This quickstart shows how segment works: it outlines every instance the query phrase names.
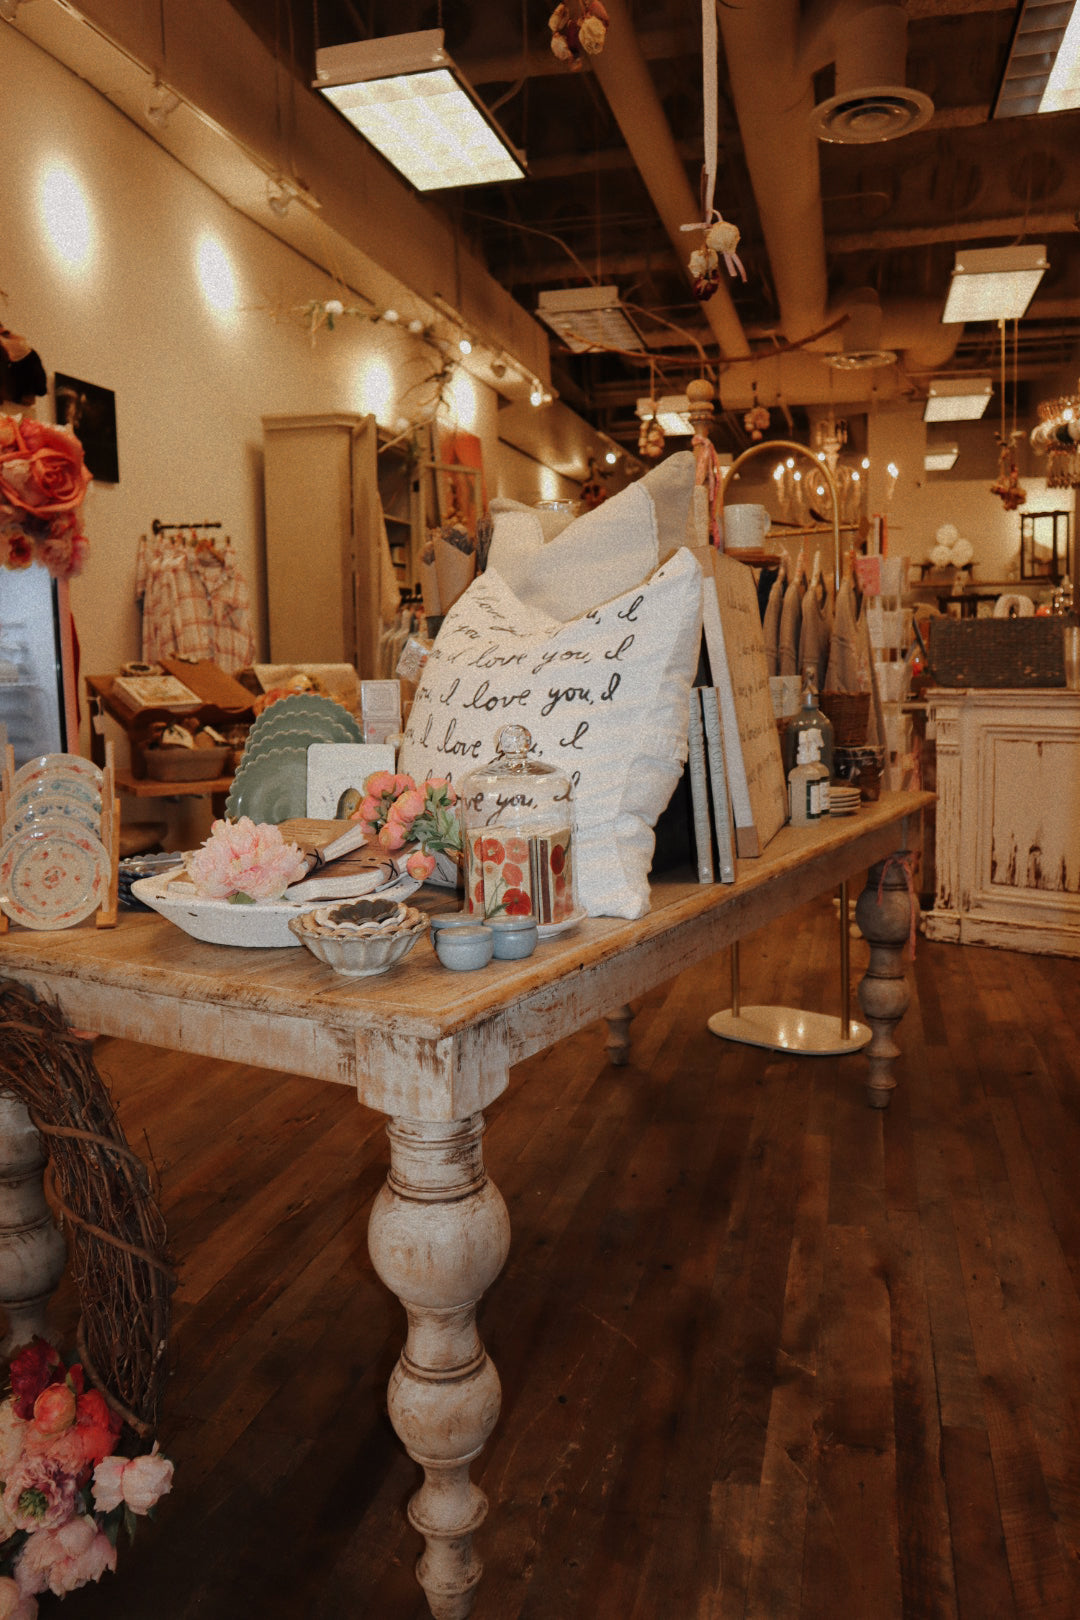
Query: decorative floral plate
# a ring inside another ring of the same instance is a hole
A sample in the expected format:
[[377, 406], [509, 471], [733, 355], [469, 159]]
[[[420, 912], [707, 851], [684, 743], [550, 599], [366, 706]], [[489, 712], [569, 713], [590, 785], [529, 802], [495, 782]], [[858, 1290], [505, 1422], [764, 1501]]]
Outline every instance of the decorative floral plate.
[[68, 800], [77, 801], [89, 810], [100, 815], [101, 805], [101, 796], [96, 786], [87, 779], [73, 775], [60, 775], [48, 774], [13, 791], [7, 808], [9, 814], [26, 806], [38, 807], [60, 795]]
[[42, 821], [61, 822], [67, 825], [75, 824], [96, 836], [100, 836], [101, 814], [82, 800], [57, 791], [49, 794], [43, 794], [27, 801], [18, 802], [8, 811], [0, 837], [4, 841], [17, 833], [41, 825]]
[[109, 880], [109, 858], [98, 837], [65, 821], [41, 822], [9, 839], [0, 850], [0, 908], [11, 920], [33, 929], [52, 930], [68, 927], [88, 917], [107, 895]]
[[80, 756], [66, 753], [41, 755], [24, 763], [13, 775], [12, 786], [14, 792], [23, 786], [46, 778], [77, 777], [93, 785], [100, 795], [102, 776], [101, 770], [96, 765]]

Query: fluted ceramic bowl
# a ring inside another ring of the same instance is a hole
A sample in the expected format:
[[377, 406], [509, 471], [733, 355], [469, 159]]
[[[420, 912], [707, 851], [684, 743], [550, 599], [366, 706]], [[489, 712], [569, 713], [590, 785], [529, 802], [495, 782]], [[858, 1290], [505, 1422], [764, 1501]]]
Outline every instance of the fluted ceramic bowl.
[[289, 927], [298, 940], [318, 959], [342, 975], [354, 977], [372, 976], [386, 971], [406, 957], [427, 930], [427, 916], [409, 906], [402, 926], [365, 935], [350, 931], [338, 931], [317, 922], [311, 912], [290, 920]]

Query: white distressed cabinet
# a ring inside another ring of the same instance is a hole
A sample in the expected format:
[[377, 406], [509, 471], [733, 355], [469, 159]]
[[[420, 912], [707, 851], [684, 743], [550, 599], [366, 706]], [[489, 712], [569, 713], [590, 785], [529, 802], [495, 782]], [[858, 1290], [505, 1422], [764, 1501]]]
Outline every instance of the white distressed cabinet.
[[928, 693], [929, 721], [937, 733], [936, 904], [924, 921], [928, 938], [1080, 957], [1080, 693], [1056, 689], [992, 691], [934, 689]]
[[270, 662], [352, 663], [363, 678], [375, 677], [379, 627], [380, 508], [378, 486], [378, 442], [376, 418], [348, 413], [301, 416], [267, 416], [263, 418], [269, 654]]

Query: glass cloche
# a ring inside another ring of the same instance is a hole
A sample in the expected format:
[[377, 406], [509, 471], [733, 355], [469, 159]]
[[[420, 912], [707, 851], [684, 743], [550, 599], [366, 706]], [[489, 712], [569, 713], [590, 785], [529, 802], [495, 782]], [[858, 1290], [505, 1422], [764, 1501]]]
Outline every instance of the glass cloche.
[[530, 756], [532, 736], [524, 726], [503, 726], [495, 736], [496, 758], [469, 773], [461, 784], [460, 796], [465, 860], [466, 910], [484, 916], [534, 914], [540, 925], [559, 923], [575, 914], [576, 902], [573, 862], [573, 801], [571, 780], [556, 767]]

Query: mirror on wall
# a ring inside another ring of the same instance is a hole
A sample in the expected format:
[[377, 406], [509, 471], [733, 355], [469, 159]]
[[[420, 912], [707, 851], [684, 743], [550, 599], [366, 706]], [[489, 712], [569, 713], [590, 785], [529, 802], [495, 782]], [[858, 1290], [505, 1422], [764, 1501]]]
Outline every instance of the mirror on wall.
[[1070, 551], [1070, 513], [1066, 511], [1021, 513], [1020, 579], [1058, 582], [1072, 573]]

